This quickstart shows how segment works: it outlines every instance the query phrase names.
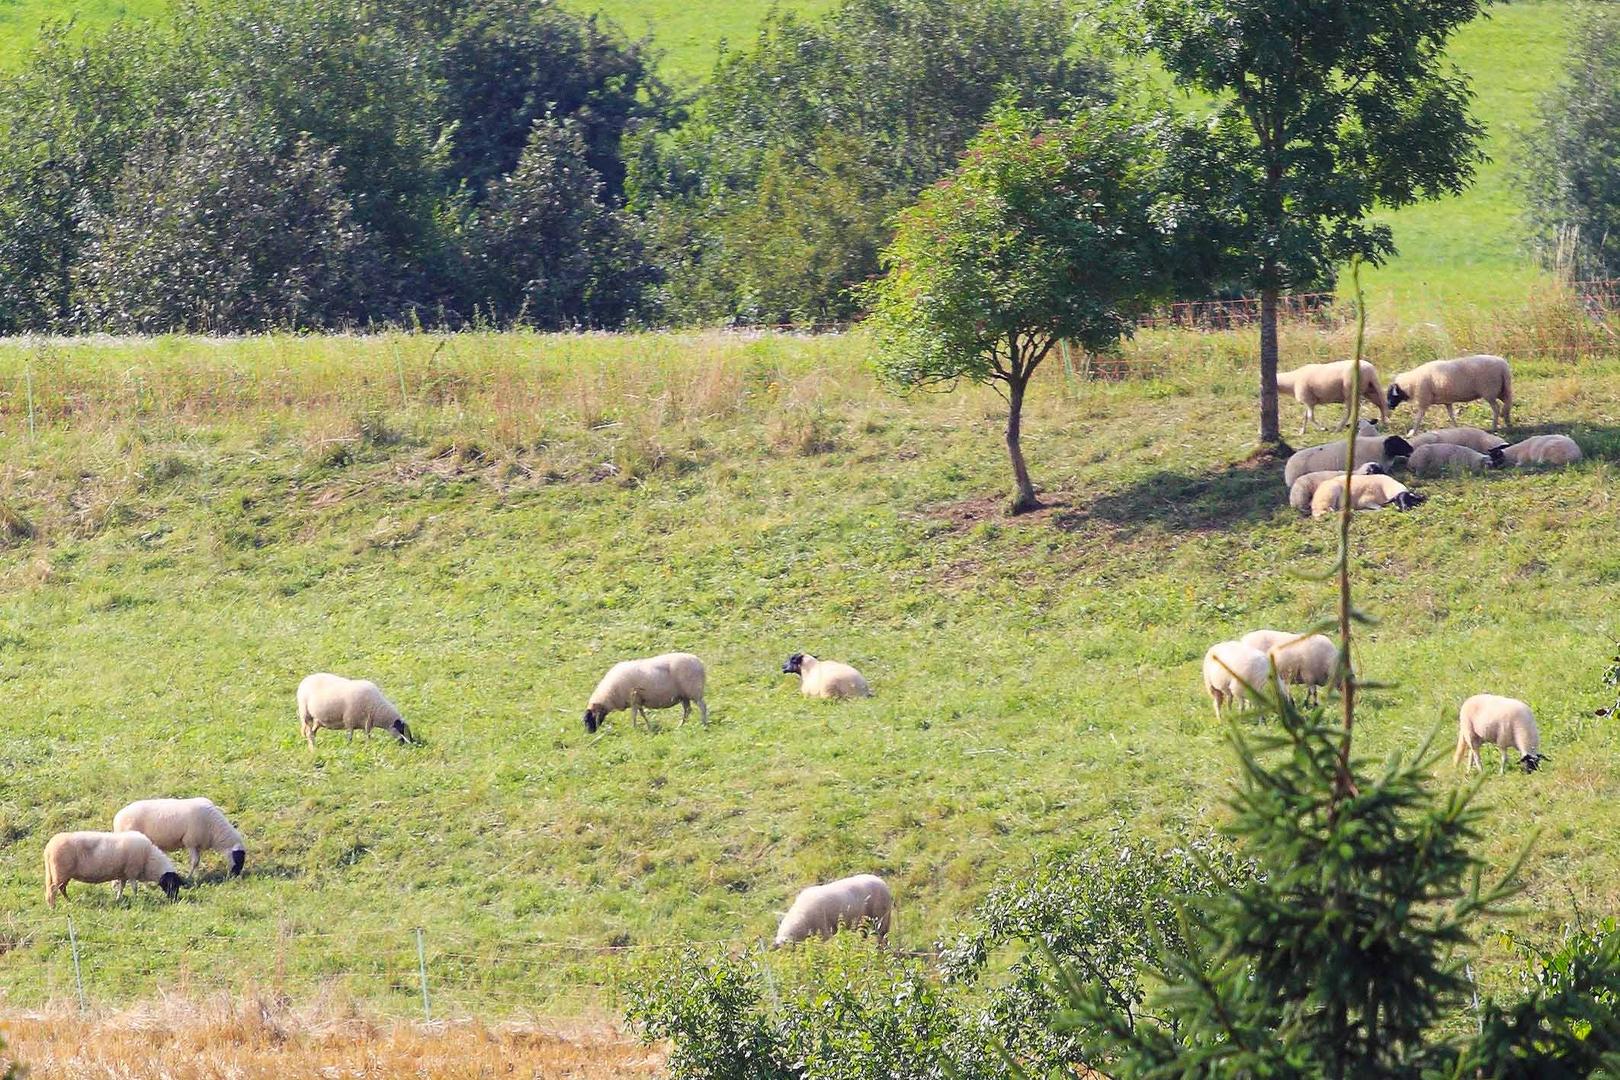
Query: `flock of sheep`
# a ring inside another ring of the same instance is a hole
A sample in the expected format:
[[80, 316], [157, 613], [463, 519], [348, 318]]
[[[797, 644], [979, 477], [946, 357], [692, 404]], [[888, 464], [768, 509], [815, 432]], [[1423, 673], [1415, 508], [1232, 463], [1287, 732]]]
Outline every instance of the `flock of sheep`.
[[[1278, 376], [1279, 390], [1293, 395], [1305, 408], [1302, 434], [1322, 403], [1346, 404], [1354, 392], [1374, 402], [1385, 425], [1393, 408], [1410, 399], [1417, 410], [1407, 437], [1386, 436], [1365, 420], [1355, 442], [1356, 473], [1350, 479], [1348, 496], [1354, 509], [1411, 508], [1425, 499], [1388, 474], [1401, 461], [1416, 476], [1521, 465], [1566, 465], [1581, 458], [1580, 447], [1563, 435], [1536, 436], [1514, 445], [1477, 428], [1458, 426], [1420, 434], [1425, 411], [1442, 404], [1456, 425], [1456, 405], [1480, 399], [1492, 407], [1492, 427], [1509, 422], [1513, 403], [1511, 370], [1500, 356], [1477, 355], [1428, 363], [1396, 376], [1385, 392], [1371, 363], [1311, 364]], [[204, 849], [226, 854], [232, 877], [241, 874], [246, 858], [242, 836], [210, 800], [194, 799], [144, 799], [118, 811], [111, 832], [71, 832], [54, 835], [44, 850], [47, 903], [65, 895], [69, 881], [113, 883], [120, 899], [125, 884], [156, 883], [172, 900], [183, 882], [167, 852], [186, 850], [194, 876]], [[1336, 643], [1324, 635], [1257, 630], [1210, 647], [1203, 661], [1203, 682], [1219, 719], [1225, 706], [1253, 702], [1269, 685], [1280, 695], [1290, 686], [1305, 686], [1308, 700], [1335, 682], [1339, 662]], [[695, 706], [707, 726], [706, 666], [692, 653], [670, 653], [614, 664], [590, 695], [584, 715], [585, 730], [593, 734], [610, 714], [625, 710], [651, 730], [646, 710], [682, 706], [682, 724]], [[894, 898], [882, 878], [866, 874], [805, 888], [782, 919], [774, 943], [782, 945], [856, 926], [873, 931], [881, 942], [889, 930]], [[410, 727], [375, 683], [318, 672], [303, 679], [296, 692], [301, 734], [313, 752], [317, 730], [386, 732], [405, 744], [413, 741]], [[1455, 763], [1479, 767], [1478, 747], [1489, 742], [1505, 749], [1517, 749], [1525, 771], [1535, 771], [1543, 757], [1531, 708], [1515, 699], [1481, 693], [1461, 704]], [[1336, 441], [1295, 452], [1284, 468], [1291, 505], [1316, 517], [1337, 511], [1346, 497], [1346, 441]], [[783, 664], [783, 674], [798, 674], [804, 695], [832, 699], [869, 696], [869, 686], [859, 671], [848, 665], [797, 652]]]
[[[1372, 364], [1347, 361], [1309, 365], [1278, 375], [1278, 389], [1295, 397], [1306, 409], [1300, 432], [1316, 422], [1314, 409], [1321, 404], [1347, 404], [1356, 393], [1380, 409], [1380, 423], [1388, 425], [1391, 410], [1410, 399], [1417, 410], [1407, 436], [1381, 435], [1378, 426], [1363, 420], [1355, 440], [1355, 471], [1348, 481], [1350, 505], [1355, 511], [1384, 508], [1410, 509], [1426, 499], [1388, 474], [1401, 463], [1415, 476], [1428, 476], [1514, 466], [1565, 466], [1580, 460], [1583, 452], [1574, 440], [1562, 434], [1533, 436], [1514, 445], [1480, 428], [1456, 426], [1456, 405], [1478, 400], [1490, 404], [1493, 426], [1511, 423], [1512, 374], [1506, 359], [1488, 354], [1471, 356], [1433, 361], [1395, 376], [1385, 391]], [[1325, 635], [1259, 630], [1210, 646], [1203, 660], [1203, 682], [1219, 719], [1225, 706], [1257, 704], [1257, 699], [1301, 684], [1314, 702], [1317, 690], [1337, 681], [1338, 646]], [[1508, 748], [1515, 749], [1526, 772], [1534, 771], [1544, 759], [1531, 707], [1518, 699], [1483, 693], [1465, 700], [1459, 711], [1459, 734], [1454, 763], [1480, 768], [1479, 747], [1487, 742], [1502, 748], [1502, 772], [1506, 769]], [[1290, 455], [1284, 471], [1291, 506], [1316, 518], [1341, 510], [1346, 497], [1349, 439], [1309, 447]], [[1420, 432], [1426, 410], [1443, 404], [1454, 427]]]

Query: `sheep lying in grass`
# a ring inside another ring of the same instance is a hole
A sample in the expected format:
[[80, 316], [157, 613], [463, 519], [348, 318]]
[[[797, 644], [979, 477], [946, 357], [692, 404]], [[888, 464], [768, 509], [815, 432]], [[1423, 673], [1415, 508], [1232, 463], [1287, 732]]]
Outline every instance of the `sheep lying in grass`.
[[[1285, 482], [1290, 488], [1300, 476], [1317, 471], [1337, 471], [1342, 473], [1346, 464], [1346, 443], [1343, 439], [1302, 449], [1291, 455], [1285, 466]], [[1374, 462], [1387, 469], [1395, 460], [1409, 456], [1413, 450], [1411, 444], [1399, 436], [1377, 437], [1358, 437], [1356, 441], [1355, 460], [1360, 463]]]
[[[1350, 400], [1350, 385], [1352, 378], [1352, 360], [1304, 365], [1291, 371], [1278, 373], [1276, 379], [1279, 393], [1290, 394], [1304, 406], [1305, 414], [1300, 430], [1302, 436], [1310, 423], [1323, 430], [1329, 430], [1314, 420], [1314, 407], [1323, 404], [1343, 404]], [[1383, 420], [1388, 418], [1385, 396], [1373, 364], [1361, 361], [1359, 387], [1362, 396], [1379, 408]], [[1348, 422], [1348, 408], [1344, 421], [1338, 426], [1342, 429]]]
[[1511, 371], [1507, 361], [1499, 356], [1479, 354], [1455, 359], [1432, 361], [1398, 375], [1390, 382], [1387, 393], [1388, 407], [1393, 410], [1406, 400], [1413, 400], [1416, 410], [1409, 438], [1420, 430], [1425, 411], [1432, 405], [1445, 405], [1451, 424], [1456, 425], [1456, 405], [1475, 400], [1485, 400], [1492, 409], [1492, 428], [1509, 423], [1513, 400]]
[[44, 849], [45, 895], [48, 906], [54, 906], [57, 894], [66, 898], [68, 884], [73, 881], [96, 883], [114, 882], [115, 898], [122, 899], [124, 885], [142, 882], [156, 883], [170, 900], [175, 899], [181, 886], [181, 879], [172, 861], [146, 836], [138, 832], [110, 832], [81, 831], [55, 834]]
[[1508, 445], [1505, 439], [1476, 427], [1466, 426], [1455, 426], [1422, 433], [1410, 437], [1410, 441], [1414, 448], [1437, 443], [1445, 443], [1467, 447], [1478, 453], [1488, 455], [1494, 450]]
[[1267, 686], [1272, 670], [1271, 660], [1266, 654], [1239, 641], [1225, 641], [1212, 646], [1207, 650], [1203, 662], [1203, 681], [1218, 720], [1223, 718], [1223, 708], [1236, 703], [1242, 705], [1257, 704], [1261, 696], [1268, 693]]
[[682, 723], [688, 718], [693, 704], [698, 706], [702, 723], [707, 726], [707, 711], [705, 697], [706, 671], [701, 660], [691, 653], [669, 653], [653, 657], [616, 663], [604, 676], [589, 699], [583, 719], [587, 732], [594, 733], [608, 714], [626, 709], [631, 710], [632, 727], [639, 718], [651, 730], [651, 721], [644, 714], [644, 710], [667, 708], [679, 703], [683, 706]]
[[803, 889], [781, 921], [773, 943], [778, 947], [803, 941], [811, 937], [829, 938], [842, 929], [868, 930], [875, 935], [880, 944], [884, 943], [891, 926], [893, 896], [887, 884], [876, 875], [862, 874]]
[[[1386, 475], [1352, 476], [1351, 507], [1355, 510], [1376, 510], [1391, 505], [1402, 511], [1409, 510], [1426, 500], [1426, 496], [1411, 491], [1393, 477]], [[1341, 475], [1322, 483], [1312, 497], [1311, 517], [1321, 517], [1339, 510], [1342, 506], [1345, 488], [1345, 478]]]
[[804, 653], [795, 653], [782, 665], [783, 674], [799, 674], [801, 678], [801, 692], [806, 697], [840, 699], [871, 696], [869, 686], [859, 671], [850, 665], [834, 661], [820, 660], [812, 655]]
[[[1316, 490], [1325, 482], [1335, 477], [1342, 477], [1344, 471], [1328, 469], [1303, 474], [1293, 481], [1289, 491], [1289, 505], [1303, 513], [1309, 513], [1312, 498]], [[1382, 475], [1386, 470], [1376, 462], [1369, 462], [1357, 467], [1356, 475]]]
[[1481, 453], [1462, 445], [1440, 442], [1416, 446], [1406, 465], [1413, 474], [1420, 476], [1435, 476], [1445, 473], [1481, 472], [1488, 469], [1501, 467], [1504, 461], [1501, 448], [1496, 448], [1492, 454]]
[[382, 693], [375, 683], [365, 680], [354, 680], [327, 673], [308, 675], [299, 685], [296, 696], [301, 730], [311, 750], [315, 749], [315, 734], [318, 729], [346, 730], [351, 743], [355, 729], [364, 730], [368, 742], [374, 727], [388, 730], [400, 743], [411, 743], [413, 738], [399, 711]]
[[1506, 464], [1517, 467], [1532, 466], [1560, 466], [1572, 464], [1581, 460], [1584, 455], [1577, 443], [1568, 436], [1560, 434], [1550, 434], [1531, 437], [1506, 447], [1500, 452]]
[[202, 850], [215, 850], [230, 860], [230, 876], [240, 876], [245, 862], [245, 844], [240, 833], [210, 799], [198, 797], [187, 799], [164, 798], [137, 801], [122, 808], [114, 818], [113, 831], [119, 833], [133, 831], [143, 834], [165, 852], [186, 849], [190, 860], [190, 875], [196, 876]]
[[1468, 761], [1468, 769], [1483, 768], [1478, 751], [1481, 744], [1492, 743], [1503, 749], [1500, 772], [1505, 772], [1508, 748], [1516, 749], [1521, 756], [1519, 763], [1527, 773], [1535, 771], [1546, 757], [1539, 752], [1539, 733], [1529, 705], [1520, 700], [1492, 694], [1478, 694], [1469, 698], [1462, 704], [1459, 714], [1459, 734], [1453, 765], [1461, 764], [1466, 754]]

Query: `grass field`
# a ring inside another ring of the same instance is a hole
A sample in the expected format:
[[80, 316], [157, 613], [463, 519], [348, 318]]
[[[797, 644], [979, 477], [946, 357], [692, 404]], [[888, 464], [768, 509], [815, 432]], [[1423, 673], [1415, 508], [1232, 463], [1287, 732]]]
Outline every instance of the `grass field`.
[[[71, 996], [70, 913], [94, 1002], [257, 985], [287, 995], [350, 994], [396, 1014], [420, 1008], [415, 929], [421, 926], [436, 1015], [558, 1013], [610, 1005], [621, 960], [684, 939], [755, 945], [801, 884], [862, 869], [888, 874], [901, 898], [898, 940], [927, 948], [997, 879], [1052, 848], [1108, 842], [1111, 828], [1174, 838], [1216, 824], [1233, 767], [1197, 682], [1205, 645], [1257, 625], [1299, 626], [1328, 608], [1328, 587], [1296, 576], [1326, 564], [1330, 532], [1289, 512], [1278, 477], [1242, 463], [1252, 433], [1252, 342], [1240, 336], [1143, 339], [1132, 356], [1160, 377], [1094, 384], [1048, 372], [1029, 422], [1028, 451], [1052, 509], [1006, 521], [998, 400], [986, 392], [896, 400], [871, 384], [861, 337], [642, 336], [194, 340], [0, 345], [0, 685], [0, 947], [7, 967], [0, 1007]], [[1572, 430], [1594, 459], [1568, 472], [1429, 483], [1422, 512], [1363, 516], [1356, 555], [1361, 602], [1383, 621], [1363, 638], [1364, 674], [1398, 684], [1367, 703], [1363, 753], [1412, 746], [1480, 689], [1520, 695], [1535, 705], [1552, 766], [1487, 783], [1498, 828], [1483, 849], [1500, 866], [1534, 828], [1529, 931], [1620, 901], [1610, 824], [1620, 777], [1613, 732], [1590, 716], [1620, 597], [1620, 551], [1612, 542], [1614, 461], [1620, 453], [1620, 364], [1552, 361], [1512, 349], [1518, 375], [1517, 431]], [[124, 801], [163, 793], [205, 793], [229, 809], [250, 840], [247, 876], [227, 883], [216, 860], [179, 905], [82, 886], [54, 912], [41, 899], [40, 848], [56, 830], [105, 826]], [[673, 648], [694, 649], [709, 662], [712, 725], [633, 732], [621, 714], [591, 739], [579, 717], [596, 677], [615, 659]], [[299, 741], [292, 691], [303, 673], [324, 668], [377, 679], [426, 743]], [[802, 649], [862, 666], [877, 696], [841, 706], [804, 701], [779, 664]], [[1373, 354], [1391, 369], [1434, 344], [1379, 327]], [[1296, 327], [1284, 344], [1296, 360], [1343, 349], [1342, 333]], [[1502, 339], [1458, 336], [1464, 347], [1510, 348]]]

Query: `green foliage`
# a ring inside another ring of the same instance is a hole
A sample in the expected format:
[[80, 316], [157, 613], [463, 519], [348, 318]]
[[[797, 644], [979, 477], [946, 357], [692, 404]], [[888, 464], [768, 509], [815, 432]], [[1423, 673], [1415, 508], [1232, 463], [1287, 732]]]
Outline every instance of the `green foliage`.
[[1578, 27], [1558, 85], [1541, 103], [1540, 120], [1524, 147], [1518, 175], [1527, 195], [1529, 216], [1547, 262], [1574, 275], [1585, 277], [1620, 277], [1620, 22], [1610, 4], [1597, 4], [1588, 11]]
[[1008, 107], [998, 111], [947, 180], [925, 191], [915, 206], [901, 214], [895, 239], [883, 255], [886, 274], [868, 290], [872, 324], [880, 344], [879, 372], [902, 389], [948, 386], [961, 381], [1004, 385], [1009, 404], [1007, 441], [1017, 488], [1014, 510], [1029, 509], [1036, 503], [1019, 444], [1022, 403], [1030, 377], [1059, 342], [1071, 341], [1092, 352], [1110, 352], [1133, 330], [1136, 318], [1168, 290], [1168, 235], [1160, 212], [1161, 182], [1148, 134], [1120, 109], [1085, 111], [1061, 122], [1046, 122], [1036, 113]]
[[[675, 318], [704, 320], [843, 319], [859, 310], [848, 290], [877, 272], [877, 250], [889, 235], [888, 216], [921, 188], [947, 173], [999, 98], [1009, 93], [1031, 107], [1105, 97], [1111, 81], [1101, 62], [1078, 52], [1069, 9], [1053, 0], [847, 0], [820, 20], [808, 21], [785, 9], [772, 10], [751, 49], [723, 53], [686, 126], [669, 136], [644, 140], [631, 157], [631, 205], [653, 220], [668, 309]], [[799, 207], [785, 223], [770, 220], [777, 204]], [[810, 256], [795, 256], [789, 249], [806, 241], [819, 246]], [[831, 222], [817, 222], [812, 210], [837, 208]]]
[[108, 206], [85, 217], [88, 244], [74, 271], [79, 318], [87, 327], [123, 332], [206, 331], [320, 326], [343, 322], [364, 312], [368, 272], [376, 269], [363, 229], [354, 220], [332, 149], [319, 149], [307, 139], [284, 149], [281, 139], [262, 127], [245, 126], [240, 112], [228, 101], [222, 107], [196, 110], [183, 129], [133, 152], [111, 191]]

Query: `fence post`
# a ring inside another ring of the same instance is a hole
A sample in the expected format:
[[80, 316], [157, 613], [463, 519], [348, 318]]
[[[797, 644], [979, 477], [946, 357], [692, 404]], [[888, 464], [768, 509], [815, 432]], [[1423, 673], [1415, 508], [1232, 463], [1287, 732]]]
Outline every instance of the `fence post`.
[[423, 940], [423, 930], [417, 926], [415, 933], [419, 965], [419, 977], [422, 995], [424, 1021], [431, 1021], [430, 1001], [425, 961], [425, 950]]
[[72, 958], [80, 1012], [86, 1011], [87, 1006], [77, 943], [75, 926], [71, 916], [67, 916], [67, 922], [70, 939], [70, 946]]

